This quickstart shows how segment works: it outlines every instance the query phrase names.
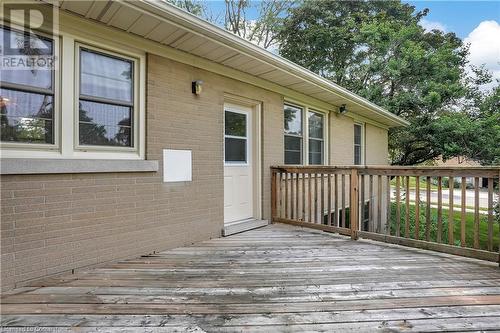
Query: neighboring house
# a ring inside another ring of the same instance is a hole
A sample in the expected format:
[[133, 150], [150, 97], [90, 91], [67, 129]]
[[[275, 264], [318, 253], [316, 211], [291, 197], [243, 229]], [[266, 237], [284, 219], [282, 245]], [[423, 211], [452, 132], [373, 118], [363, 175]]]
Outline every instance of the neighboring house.
[[[441, 157], [435, 160], [435, 165], [439, 167], [459, 167], [466, 168], [477, 167], [481, 167], [481, 164], [473, 160], [460, 156], [445, 160]], [[480, 187], [485, 188], [488, 186], [488, 179], [484, 178], [478, 177]], [[469, 187], [474, 187], [474, 177], [466, 177], [466, 181]]]
[[[243, 229], [270, 217], [270, 166], [284, 164], [385, 165], [388, 157], [388, 128], [407, 124], [404, 120], [311, 72], [177, 8], [160, 1], [62, 1], [56, 38], [44, 31], [36, 32], [52, 53], [59, 56], [55, 71], [36, 74], [28, 71], [19, 76], [4, 71], [1, 84], [2, 132], [1, 156], [2, 188], [2, 287], [8, 289], [29, 280], [104, 262], [180, 246], [220, 236], [225, 224], [246, 219]], [[14, 23], [2, 27], [2, 33], [20, 37]], [[343, 104], [347, 113], [338, 111]]]

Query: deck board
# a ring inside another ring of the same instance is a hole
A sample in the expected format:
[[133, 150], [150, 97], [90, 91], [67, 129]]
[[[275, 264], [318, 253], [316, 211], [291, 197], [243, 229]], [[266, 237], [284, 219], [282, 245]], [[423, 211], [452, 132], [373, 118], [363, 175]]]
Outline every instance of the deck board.
[[403, 332], [500, 330], [500, 269], [492, 263], [369, 241], [352, 241], [345, 237], [284, 225], [275, 224], [263, 228], [128, 260], [123, 260], [77, 274], [46, 279], [2, 296], [2, 331], [15, 332], [24, 327], [39, 327], [59, 332], [70, 332], [78, 325], [80, 332], [102, 331], [111, 332], [240, 332], [292, 332], [315, 331], [331, 332], [366, 331], [399, 331]]

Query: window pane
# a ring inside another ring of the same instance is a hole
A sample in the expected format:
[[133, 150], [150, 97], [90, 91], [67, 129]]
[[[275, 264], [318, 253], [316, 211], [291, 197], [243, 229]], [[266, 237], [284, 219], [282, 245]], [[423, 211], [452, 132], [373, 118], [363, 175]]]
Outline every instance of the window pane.
[[323, 164], [323, 141], [311, 139], [309, 141], [309, 164], [312, 164], [319, 165]]
[[357, 145], [355, 145], [354, 148], [354, 164], [356, 165], [360, 165], [361, 163], [361, 146]]
[[127, 146], [129, 147], [133, 146], [131, 128], [131, 117], [132, 111], [130, 107], [120, 106], [80, 100], [79, 117], [80, 124], [79, 127], [79, 136], [80, 144], [85, 145]]
[[246, 123], [247, 119], [245, 114], [238, 113], [227, 111], [225, 111], [225, 134], [228, 135], [246, 137]]
[[80, 93], [84, 95], [103, 98], [131, 103], [133, 96], [133, 86], [132, 82], [133, 72], [133, 66], [131, 61], [105, 55], [87, 50], [81, 49], [81, 66], [80, 70], [81, 74]]
[[309, 126], [309, 137], [312, 138], [323, 139], [323, 115], [318, 113], [313, 112], [309, 112], [308, 120]]
[[246, 155], [247, 157], [246, 148], [246, 139], [230, 138], [225, 138], [225, 162], [247, 162]]
[[33, 35], [29, 38], [24, 34], [20, 32], [7, 29], [0, 27], [0, 39], [2, 42], [2, 52], [4, 62], [9, 59], [16, 61], [11, 65], [17, 68], [13, 70], [2, 69], [0, 77], [1, 81], [15, 84], [19, 84], [46, 89], [52, 89], [52, 71], [38, 67], [31, 66], [29, 61], [26, 62], [26, 66], [22, 66], [17, 63], [21, 60], [29, 60], [24, 57], [31, 57], [28, 59], [38, 59], [42, 62], [48, 61], [48, 56], [53, 56], [53, 41], [49, 39]]
[[354, 143], [360, 145], [361, 145], [362, 129], [363, 128], [359, 125], [354, 125]]
[[49, 95], [31, 93], [5, 89], [0, 89], [1, 136], [1, 141], [13, 142], [36, 143], [54, 143], [53, 132], [53, 97]]
[[302, 109], [293, 106], [285, 105], [284, 108], [284, 130], [286, 134], [292, 134], [302, 136]]
[[298, 137], [290, 136], [285, 136], [285, 164], [302, 164], [302, 139]]

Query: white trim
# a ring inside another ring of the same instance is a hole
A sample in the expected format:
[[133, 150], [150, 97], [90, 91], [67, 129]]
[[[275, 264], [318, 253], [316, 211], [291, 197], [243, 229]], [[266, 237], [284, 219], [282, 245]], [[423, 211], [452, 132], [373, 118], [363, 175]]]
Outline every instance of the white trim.
[[[43, 158], [66, 159], [145, 159], [145, 132], [146, 106], [145, 102], [146, 78], [146, 61], [145, 52], [128, 46], [109, 41], [103, 38], [89, 38], [81, 34], [75, 34], [59, 31], [59, 34], [52, 38], [54, 42], [54, 53], [58, 55], [54, 86], [54, 131], [55, 145], [21, 143], [17, 144], [7, 143], [0, 143], [0, 157], [5, 158]], [[78, 52], [80, 46], [133, 61], [134, 65], [134, 99], [133, 103], [134, 121], [133, 136], [134, 148], [122, 147], [78, 146], [78, 102], [79, 96], [78, 87], [79, 75], [78, 71], [79, 63], [79, 56]], [[41, 35], [46, 36], [42, 31]]]
[[[262, 218], [263, 214], [263, 201], [264, 199], [262, 194], [263, 182], [263, 177], [262, 177], [264, 165], [263, 166], [262, 149], [262, 103], [263, 102], [235, 95], [226, 93], [224, 94], [223, 113], [223, 117], [227, 106], [230, 108], [246, 107], [251, 109], [252, 115], [252, 128], [250, 129], [252, 132], [252, 159], [253, 193], [254, 197], [253, 204], [253, 218], [258, 220]], [[226, 154], [223, 151], [223, 162]], [[223, 167], [231, 166], [224, 163]], [[224, 138], [225, 133], [222, 133]], [[225, 144], [223, 141], [223, 147]]]
[[[302, 125], [302, 136], [295, 135], [291, 134], [286, 134], [283, 128], [283, 141], [286, 136], [300, 137], [302, 140], [302, 145], [301, 149], [302, 153], [301, 159], [302, 161], [301, 165], [311, 165], [309, 162], [309, 123], [308, 118], [309, 112], [318, 113], [323, 115], [323, 148], [322, 165], [327, 165], [329, 160], [329, 113], [327, 110], [293, 102], [289, 98], [285, 98], [283, 105], [283, 112], [286, 105], [301, 109], [302, 111], [302, 119], [301, 117]], [[283, 163], [284, 161], [284, 151], [283, 149]]]
[[359, 165], [365, 165], [366, 158], [365, 153], [365, 149], [366, 145], [365, 138], [366, 137], [365, 133], [365, 129], [366, 127], [364, 123], [356, 122], [354, 122], [353, 129], [353, 165], [356, 165], [355, 162], [354, 148], [356, 145], [354, 142], [354, 130], [355, 126], [360, 126], [361, 128], [361, 141], [360, 148], [361, 146], [360, 156], [361, 160]]

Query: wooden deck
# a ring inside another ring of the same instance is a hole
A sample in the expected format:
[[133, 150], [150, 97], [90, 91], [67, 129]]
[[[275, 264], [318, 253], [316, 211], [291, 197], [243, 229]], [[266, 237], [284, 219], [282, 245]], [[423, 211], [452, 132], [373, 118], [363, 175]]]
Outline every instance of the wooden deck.
[[[2, 325], [5, 332], [145, 332], [237, 332], [370, 331], [457, 331], [500, 330], [500, 270], [497, 264], [368, 241], [353, 241], [345, 237], [285, 225], [275, 224], [263, 228], [131, 260], [123, 261], [63, 278], [50, 279], [2, 296]], [[45, 327], [38, 330], [26, 330], [25, 326]]]

